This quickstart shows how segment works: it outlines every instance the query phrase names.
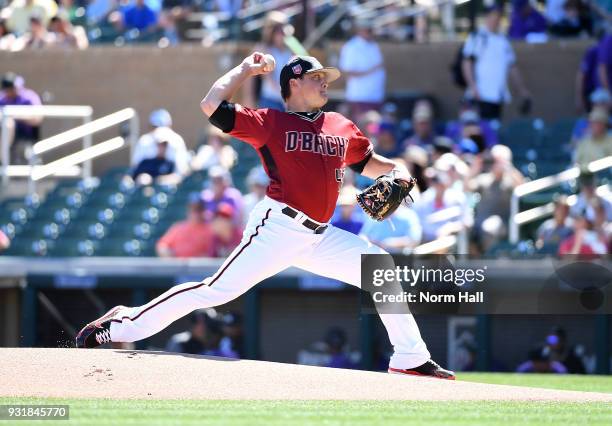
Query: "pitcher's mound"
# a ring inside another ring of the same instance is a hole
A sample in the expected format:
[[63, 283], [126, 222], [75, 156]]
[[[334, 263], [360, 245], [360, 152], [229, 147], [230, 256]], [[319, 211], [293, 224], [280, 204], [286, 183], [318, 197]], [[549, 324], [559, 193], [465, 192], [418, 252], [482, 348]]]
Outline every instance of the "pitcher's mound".
[[561, 401], [612, 401], [611, 394], [565, 391], [453, 381], [394, 375], [384, 373], [336, 369], [246, 360], [237, 361], [220, 358], [150, 351], [93, 350], [29, 348], [0, 349], [0, 364], [3, 373], [0, 382], [0, 397], [12, 396], [86, 398], [196, 399], [237, 400], [440, 400], [538, 400]]

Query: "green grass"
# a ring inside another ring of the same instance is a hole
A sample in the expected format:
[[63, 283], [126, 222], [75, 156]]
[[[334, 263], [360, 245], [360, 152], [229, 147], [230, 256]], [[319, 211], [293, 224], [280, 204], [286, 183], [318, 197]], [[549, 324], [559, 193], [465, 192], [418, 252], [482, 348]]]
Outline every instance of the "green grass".
[[[385, 401], [202, 401], [184, 400], [180, 401], [108, 400], [74, 400], [27, 398], [0, 398], [0, 404], [70, 404], [70, 421], [45, 421], [44, 424], [82, 425], [221, 425], [225, 426], [244, 425], [378, 425], [382, 426], [422, 424], [429, 425], [498, 425], [502, 422], [507, 425], [568, 425], [580, 423], [587, 425], [612, 425], [612, 411], [608, 405], [600, 403], [488, 402], [415, 402]], [[40, 424], [40, 421], [18, 421], [15, 425]]]
[[612, 393], [612, 376], [590, 375], [565, 375], [543, 374], [519, 374], [497, 373], [458, 373], [457, 380], [486, 383], [556, 389], [592, 392]]

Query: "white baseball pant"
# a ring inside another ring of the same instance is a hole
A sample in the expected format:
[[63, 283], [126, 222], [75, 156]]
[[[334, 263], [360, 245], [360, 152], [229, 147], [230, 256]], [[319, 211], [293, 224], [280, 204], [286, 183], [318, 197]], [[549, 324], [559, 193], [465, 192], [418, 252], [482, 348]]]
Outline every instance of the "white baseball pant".
[[[241, 242], [214, 275], [199, 282], [189, 282], [177, 285], [143, 306], [122, 308], [113, 316], [110, 329], [112, 342], [134, 342], [148, 337], [159, 332], [176, 320], [197, 309], [222, 305], [240, 296], [261, 281], [289, 267], [294, 266], [319, 275], [335, 279], [360, 287], [360, 274], [361, 254], [383, 254], [384, 250], [348, 232], [329, 225], [325, 233], [317, 234], [300, 223], [309, 218], [301, 213], [294, 219], [280, 212], [286, 205], [266, 197], [251, 212]], [[380, 314], [394, 349], [390, 362], [390, 367], [400, 369], [417, 367], [431, 358], [422, 338], [415, 320], [411, 314]]]

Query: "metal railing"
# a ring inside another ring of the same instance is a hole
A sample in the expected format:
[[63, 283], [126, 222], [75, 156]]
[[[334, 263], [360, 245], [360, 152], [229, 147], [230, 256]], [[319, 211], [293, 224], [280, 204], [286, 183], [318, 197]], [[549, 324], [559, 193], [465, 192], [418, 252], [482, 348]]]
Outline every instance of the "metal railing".
[[[91, 160], [125, 146], [124, 138], [117, 137], [92, 146], [92, 138], [93, 134], [128, 121], [130, 127], [129, 136], [131, 150], [135, 146], [139, 132], [139, 125], [138, 116], [135, 110], [130, 107], [91, 121], [91, 107], [39, 106], [24, 106], [19, 108], [7, 107], [2, 110], [3, 116], [2, 150], [3, 154], [2, 162], [3, 166], [3, 183], [8, 184], [11, 176], [29, 176], [30, 191], [34, 192], [37, 181], [51, 175], [62, 176], [74, 176], [77, 169], [81, 171], [81, 176], [86, 178], [91, 176]], [[81, 114], [84, 124], [42, 140], [33, 145], [29, 157], [29, 166], [10, 166], [10, 153], [6, 117], [25, 118], [30, 117], [45, 116], [66, 117], [69, 114]], [[83, 149], [47, 164], [38, 164], [41, 155], [80, 139], [83, 139]], [[19, 173], [8, 168], [20, 167]], [[76, 165], [83, 164], [82, 170]]]
[[454, 247], [456, 248], [455, 254], [464, 255], [468, 255], [468, 224], [463, 222], [464, 213], [463, 209], [458, 206], [453, 206], [434, 212], [427, 217], [427, 222], [431, 224], [453, 220], [462, 222], [460, 230], [455, 234], [443, 236], [429, 242], [421, 244], [413, 249], [412, 253], [421, 255], [428, 254], [432, 254], [440, 252], [447, 252]]
[[32, 148], [32, 153], [30, 157], [30, 165], [34, 166], [42, 154], [82, 138], [88, 141], [81, 150], [52, 162], [39, 168], [30, 175], [30, 190], [35, 191], [35, 182], [65, 168], [84, 163], [83, 172], [83, 177], [91, 177], [91, 160], [120, 148], [124, 146], [124, 139], [119, 137], [91, 146], [91, 138], [93, 134], [128, 121], [130, 126], [129, 136], [131, 150], [136, 145], [139, 129], [138, 116], [134, 108], [127, 108], [102, 117], [38, 142]]
[[[49, 105], [26, 106], [14, 105], [0, 107], [1, 126], [0, 130], [2, 163], [2, 181], [3, 185], [7, 185], [12, 177], [23, 176], [24, 172], [27, 177], [31, 171], [31, 166], [18, 166], [10, 164], [10, 148], [9, 119], [23, 119], [40, 117], [59, 118], [81, 118], [85, 124], [90, 121], [93, 111], [91, 106]], [[91, 137], [83, 137], [83, 147], [91, 146]]]
[[[547, 215], [552, 214], [553, 208], [553, 203], [520, 212], [520, 199], [528, 195], [557, 186], [565, 182], [578, 178], [585, 171], [576, 166], [559, 173], [522, 184], [516, 187], [513, 192], [511, 200], [509, 226], [509, 239], [511, 243], [516, 244], [519, 240], [519, 236], [520, 226], [538, 219]], [[591, 173], [595, 173], [612, 167], [612, 155], [592, 162], [587, 165], [586, 170]], [[602, 192], [607, 189], [607, 184], [597, 189]]]

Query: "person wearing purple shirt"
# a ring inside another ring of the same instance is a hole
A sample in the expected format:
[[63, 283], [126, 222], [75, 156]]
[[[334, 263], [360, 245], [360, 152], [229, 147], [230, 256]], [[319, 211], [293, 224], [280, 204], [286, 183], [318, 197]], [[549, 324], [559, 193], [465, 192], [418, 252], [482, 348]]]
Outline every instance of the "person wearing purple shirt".
[[341, 190], [338, 200], [338, 204], [330, 222], [334, 226], [352, 233], [358, 235], [362, 228], [366, 219], [362, 209], [356, 209], [356, 196], [358, 192], [356, 188], [352, 186], [344, 186]]
[[595, 44], [588, 48], [583, 57], [581, 62], [576, 81], [576, 98], [577, 102], [581, 102], [578, 106], [588, 112], [591, 110], [592, 104], [590, 100], [590, 95], [597, 89], [599, 80], [598, 77], [598, 66], [599, 44]]
[[498, 143], [498, 135], [489, 121], [481, 119], [477, 111], [470, 109], [464, 109], [459, 116], [459, 120], [448, 122], [445, 131], [445, 136], [451, 139], [458, 144], [465, 138], [470, 138], [476, 134], [481, 136], [481, 138], [473, 138], [478, 141], [482, 139], [483, 146], [478, 146], [478, 152], [482, 152], [485, 148], [489, 148]]
[[125, 29], [137, 29], [142, 32], [150, 29], [156, 25], [158, 20], [158, 17], [155, 11], [145, 4], [144, 0], [136, 0], [136, 4], [125, 9], [123, 13], [123, 18]]
[[513, 0], [513, 10], [511, 19], [511, 23], [508, 34], [511, 39], [525, 39], [529, 33], [545, 33], [547, 29], [547, 23], [545, 17], [533, 8], [528, 0]]
[[227, 170], [220, 166], [216, 166], [209, 169], [210, 187], [202, 191], [201, 197], [208, 215], [207, 219], [212, 221], [212, 217], [217, 210], [218, 205], [224, 203], [230, 205], [233, 209], [233, 222], [241, 225], [243, 217], [243, 201], [241, 192], [237, 189], [231, 186], [231, 175]]
[[612, 34], [607, 34], [601, 41], [598, 48], [597, 69], [600, 86], [610, 91], [612, 76]]
[[[38, 138], [38, 127], [42, 121], [42, 117], [35, 117], [26, 119], [8, 119], [9, 143], [11, 143], [11, 158], [13, 164], [25, 163], [25, 156], [18, 142], [22, 141], [27, 142], [32, 142]], [[23, 78], [11, 72], [7, 72], [2, 78], [0, 97], [0, 107], [11, 105], [41, 105], [41, 100], [37, 93], [32, 90], [25, 87]]]

